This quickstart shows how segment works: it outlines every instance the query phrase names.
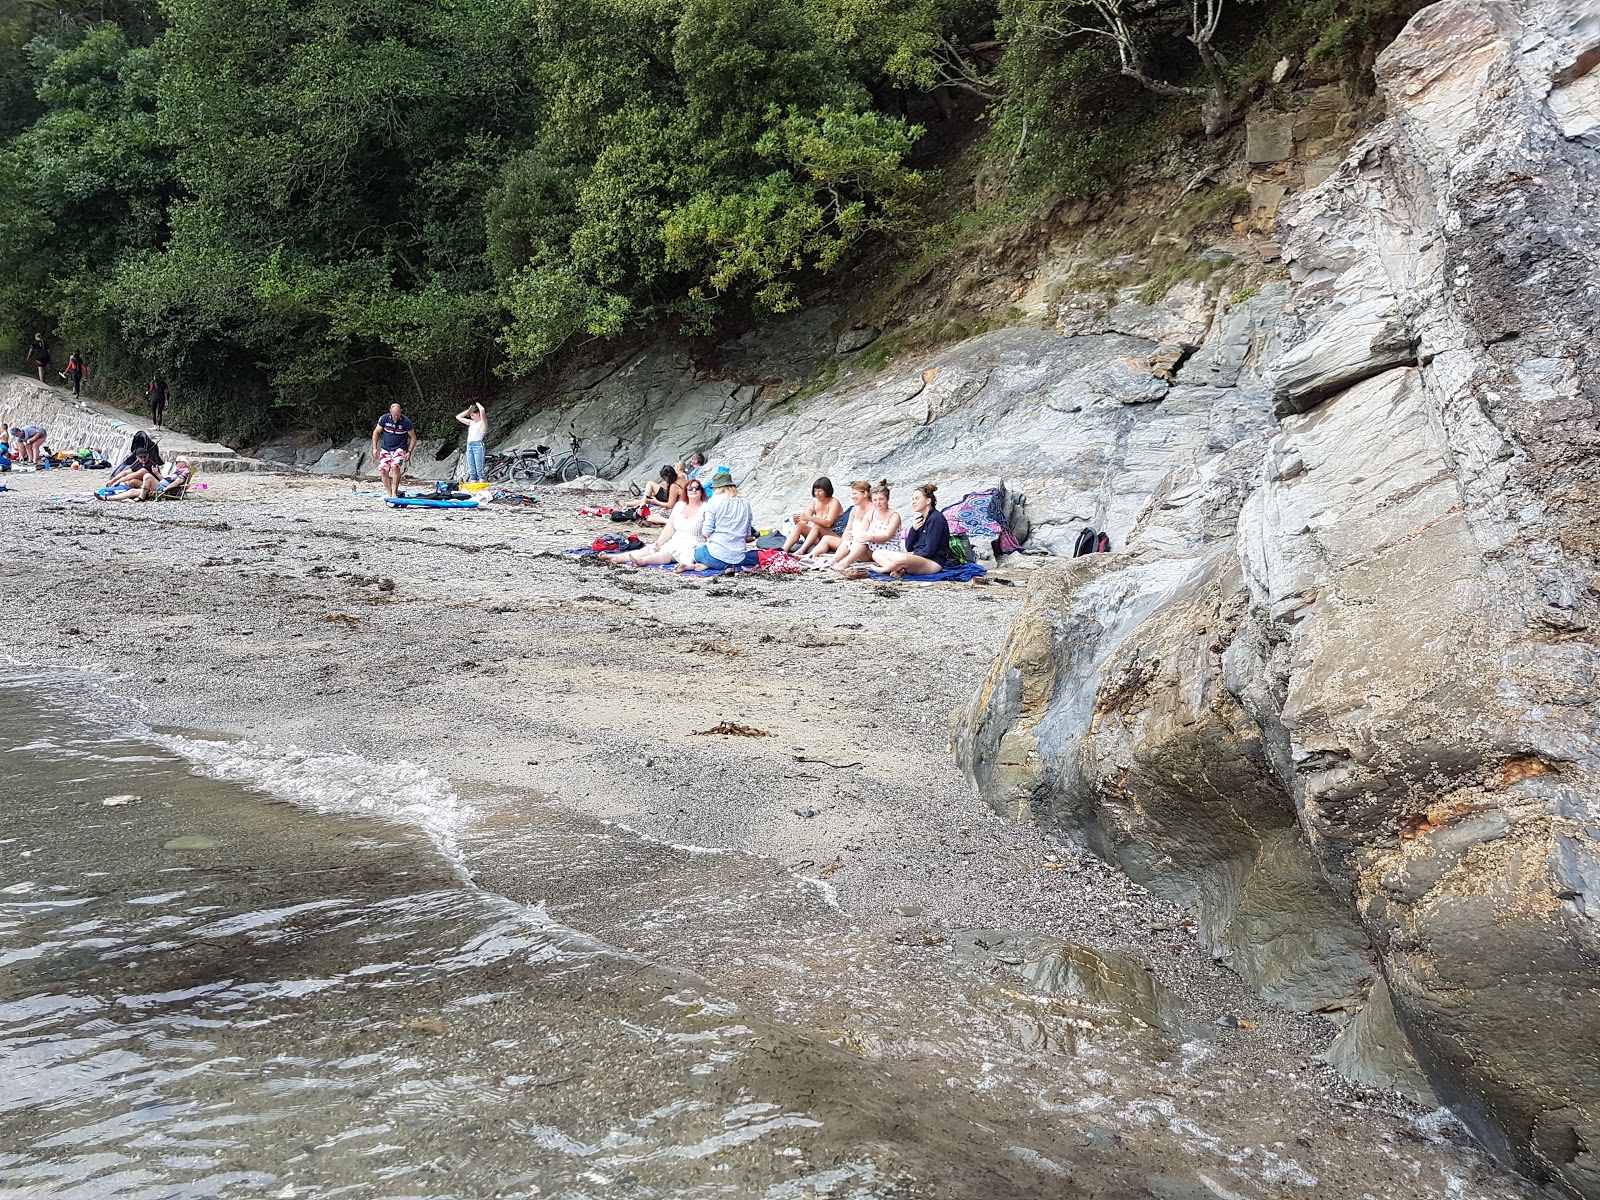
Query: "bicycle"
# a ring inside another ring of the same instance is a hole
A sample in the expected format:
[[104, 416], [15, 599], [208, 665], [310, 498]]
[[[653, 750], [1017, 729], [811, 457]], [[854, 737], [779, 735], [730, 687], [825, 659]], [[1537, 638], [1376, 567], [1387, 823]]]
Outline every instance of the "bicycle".
[[484, 473], [485, 479], [490, 482], [505, 482], [511, 478], [513, 467], [519, 460], [521, 451], [492, 453], [485, 456]]
[[547, 479], [558, 478], [562, 482], [569, 482], [585, 475], [598, 476], [598, 468], [589, 460], [579, 457], [578, 453], [582, 440], [574, 434], [570, 438], [572, 450], [559, 458], [552, 458], [550, 446], [541, 445], [531, 450], [513, 451], [506, 457], [510, 458], [509, 473], [511, 479], [520, 482], [542, 482]]

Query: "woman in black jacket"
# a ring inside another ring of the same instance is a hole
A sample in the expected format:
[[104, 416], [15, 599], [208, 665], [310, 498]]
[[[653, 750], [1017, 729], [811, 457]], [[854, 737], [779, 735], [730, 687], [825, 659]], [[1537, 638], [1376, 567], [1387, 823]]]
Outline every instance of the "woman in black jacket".
[[930, 482], [917, 485], [912, 494], [912, 507], [916, 516], [903, 528], [904, 551], [881, 549], [874, 552], [873, 560], [878, 569], [898, 579], [908, 575], [918, 576], [935, 574], [946, 569], [950, 561], [950, 535], [948, 523], [936, 505], [936, 486]]

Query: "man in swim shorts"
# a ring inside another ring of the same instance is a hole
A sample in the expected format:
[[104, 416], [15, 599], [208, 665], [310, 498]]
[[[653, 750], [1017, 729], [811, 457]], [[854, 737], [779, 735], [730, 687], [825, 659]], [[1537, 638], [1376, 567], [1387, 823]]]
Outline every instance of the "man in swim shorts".
[[390, 406], [389, 412], [380, 417], [373, 430], [371, 452], [375, 459], [388, 496], [399, 497], [405, 461], [410, 457], [417, 440], [412, 421], [403, 415], [401, 405], [397, 402]]

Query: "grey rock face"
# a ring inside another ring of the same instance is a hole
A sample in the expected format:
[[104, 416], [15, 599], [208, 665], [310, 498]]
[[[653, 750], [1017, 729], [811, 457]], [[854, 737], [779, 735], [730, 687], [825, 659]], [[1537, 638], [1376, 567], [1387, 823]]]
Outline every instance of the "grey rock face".
[[999, 809], [1054, 823], [1165, 893], [1194, 902], [1209, 942], [1262, 990], [1349, 1020], [1329, 1057], [1350, 1074], [1449, 1102], [1495, 1154], [1575, 1195], [1600, 1198], [1600, 903], [1600, 747], [1597, 743], [1596, 527], [1600, 174], [1590, 125], [1600, 26], [1592, 6], [1571, 2], [1447, 0], [1421, 12], [1378, 63], [1390, 117], [1327, 182], [1292, 205], [1279, 226], [1295, 285], [1260, 357], [1283, 422], [1274, 433], [1167, 477], [1137, 521], [1131, 556], [1041, 569], [1004, 654], [952, 733], [967, 774]]
[[328, 450], [308, 468], [311, 473], [320, 475], [351, 476], [376, 467], [369, 454], [369, 442], [358, 439], [344, 447]]
[[[1272, 395], [1247, 379], [1238, 386], [1173, 385], [1151, 374], [1152, 340], [1116, 333], [1064, 337], [1050, 331], [1010, 329], [975, 337], [922, 361], [852, 378], [805, 399], [792, 379], [759, 386], [729, 378], [697, 379], [689, 360], [656, 349], [615, 371], [558, 414], [539, 414], [505, 439], [503, 445], [564, 444], [568, 427], [584, 438], [584, 451], [607, 476], [647, 475], [699, 448], [731, 467], [761, 520], [775, 519], [804, 498], [817, 475], [829, 475], [841, 489], [851, 479], [887, 477], [900, 491], [926, 480], [940, 485], [941, 502], [955, 502], [964, 492], [999, 486], [1025, 498], [1032, 543], [1065, 554], [1082, 525], [1106, 528], [1120, 547], [1157, 484], [1176, 468], [1194, 468], [1241, 440], [1272, 426]], [[1233, 356], [1232, 377], [1239, 380], [1244, 355], [1237, 345], [1218, 356]]]

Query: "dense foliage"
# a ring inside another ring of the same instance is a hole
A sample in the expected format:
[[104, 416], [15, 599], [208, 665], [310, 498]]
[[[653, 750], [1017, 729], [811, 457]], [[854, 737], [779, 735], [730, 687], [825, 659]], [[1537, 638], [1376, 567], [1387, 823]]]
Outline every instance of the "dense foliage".
[[[656, 321], [701, 331], [728, 317], [794, 308], [809, 277], [835, 270], [861, 248], [908, 236], [925, 220], [929, 172], [917, 169], [961, 97], [997, 127], [998, 153], [1029, 187], [1100, 187], [1129, 153], [1128, 122], [1147, 119], [1158, 101], [1119, 77], [1105, 46], [1050, 35], [1038, 15], [1070, 0], [56, 0], [11, 0], [0, 19], [0, 317], [21, 344], [36, 329], [91, 354], [99, 375], [132, 379], [159, 366], [176, 380], [180, 417], [202, 431], [243, 440], [289, 418], [335, 426], [385, 393], [400, 394], [426, 417], [503, 377], [525, 373], [570, 344]], [[1302, 41], [1387, 0], [1313, 0], [1326, 11]], [[1179, 49], [1163, 65], [1191, 71]]]

